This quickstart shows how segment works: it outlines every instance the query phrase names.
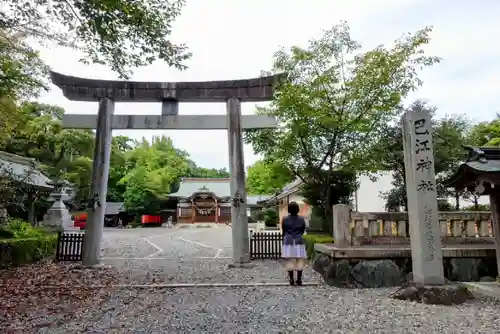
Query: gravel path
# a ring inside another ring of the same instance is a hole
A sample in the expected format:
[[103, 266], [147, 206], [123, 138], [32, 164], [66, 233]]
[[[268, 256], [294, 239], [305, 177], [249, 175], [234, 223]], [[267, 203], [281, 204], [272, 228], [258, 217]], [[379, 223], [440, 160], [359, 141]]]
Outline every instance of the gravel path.
[[85, 315], [50, 331], [50, 333], [264, 333], [480, 333], [498, 333], [500, 329], [499, 303], [483, 300], [478, 300], [456, 307], [433, 306], [392, 300], [386, 297], [390, 290], [385, 289], [369, 290], [343, 290], [327, 287], [261, 287], [257, 288], [203, 288], [160, 290], [118, 290], [100, 307], [101, 311]]
[[[134, 231], [106, 231], [103, 248], [104, 262], [113, 266], [99, 271], [76, 269], [70, 266], [54, 265], [45, 269], [29, 270], [0, 282], [6, 286], [17, 280], [18, 287], [5, 292], [12, 296], [10, 304], [4, 302], [0, 319], [11, 319], [11, 328], [16, 327], [17, 331], [3, 331], [7, 333], [234, 333], [472, 333], [500, 333], [500, 303], [484, 299], [475, 300], [459, 306], [450, 307], [426, 305], [389, 299], [390, 289], [362, 290], [338, 289], [326, 286], [306, 286], [302, 287], [276, 286], [169, 288], [117, 288], [110, 285], [117, 284], [207, 283], [266, 283], [286, 282], [283, 269], [278, 261], [255, 261], [252, 269], [226, 269], [230, 259], [225, 259], [221, 249], [230, 253], [230, 229], [171, 230], [138, 229]], [[28, 308], [8, 312], [16, 304], [15, 297], [21, 291], [29, 303], [24, 303], [33, 313], [25, 314]], [[308, 267], [304, 279], [308, 282], [319, 282], [320, 278]], [[91, 290], [72, 285], [105, 284], [108, 288]], [[65, 289], [40, 289], [36, 286], [61, 283], [65, 285]], [[41, 305], [31, 295], [44, 299]], [[28, 280], [33, 286], [22, 284]], [[5, 322], [0, 327], [6, 329]], [[59, 279], [62, 274], [66, 280]], [[143, 259], [152, 255], [152, 259]]]
[[[227, 259], [212, 260], [204, 259], [194, 259], [172, 260], [108, 260], [104, 262], [111, 265], [119, 271], [118, 279], [121, 284], [149, 284], [154, 283], [159, 284], [163, 283], [167, 284], [176, 283], [266, 283], [287, 282], [285, 278], [285, 273], [281, 264], [277, 261], [258, 261], [252, 262], [253, 268], [226, 268], [231, 261]], [[304, 271], [304, 281], [309, 282], [321, 282], [320, 277], [309, 268]]]

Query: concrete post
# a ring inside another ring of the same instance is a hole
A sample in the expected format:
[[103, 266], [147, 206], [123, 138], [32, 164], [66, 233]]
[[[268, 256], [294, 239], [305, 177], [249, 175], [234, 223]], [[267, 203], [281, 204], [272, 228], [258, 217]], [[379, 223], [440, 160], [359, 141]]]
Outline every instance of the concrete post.
[[333, 206], [333, 232], [334, 242], [336, 246], [341, 247], [350, 247], [352, 240], [351, 236], [350, 221], [350, 206], [343, 204], [338, 204]]
[[114, 101], [108, 98], [102, 98], [99, 102], [99, 106], [95, 145], [93, 160], [92, 177], [89, 196], [88, 215], [86, 226], [86, 232], [83, 249], [83, 265], [88, 266], [98, 265], [100, 262], [100, 250], [104, 224], [104, 213], [106, 201], [112, 137], [112, 119], [114, 111]]
[[241, 103], [239, 99], [235, 98], [231, 98], [227, 102], [228, 134], [229, 160], [229, 167], [231, 178], [230, 188], [232, 200], [231, 203], [231, 217], [233, 256], [233, 266], [241, 266], [250, 262], [248, 223], [247, 210], [247, 197], [245, 183], [245, 177], [242, 136], [241, 117]]
[[431, 117], [428, 111], [407, 111], [403, 117], [403, 137], [408, 211], [414, 283], [422, 285], [439, 285], [444, 284], [444, 273], [442, 257], [442, 249], [439, 224], [433, 151]]

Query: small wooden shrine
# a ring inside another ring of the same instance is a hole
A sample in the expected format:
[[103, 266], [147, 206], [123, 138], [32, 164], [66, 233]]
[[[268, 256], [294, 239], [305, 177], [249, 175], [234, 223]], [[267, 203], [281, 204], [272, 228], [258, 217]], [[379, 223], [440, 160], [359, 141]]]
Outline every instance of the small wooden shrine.
[[229, 179], [221, 178], [214, 179], [210, 178], [182, 178], [178, 191], [168, 196], [171, 199], [177, 199], [177, 212], [176, 217], [178, 223], [229, 223], [231, 220], [231, 206], [229, 202]]
[[[182, 178], [177, 192], [168, 195], [169, 201], [176, 201], [176, 213], [172, 218], [178, 223], [222, 223], [229, 224], [231, 220], [230, 183], [230, 178]], [[247, 208], [247, 215], [250, 215], [250, 210], [260, 206], [256, 202], [268, 197], [260, 196], [247, 196], [246, 202]]]
[[460, 190], [466, 189], [475, 192], [479, 195], [489, 195], [492, 214], [492, 230], [496, 245], [496, 255], [498, 271], [500, 276], [500, 181], [500, 148], [494, 147], [480, 147], [464, 146], [468, 152], [468, 156], [466, 162], [460, 165], [458, 169], [452, 177], [445, 181], [445, 185]]

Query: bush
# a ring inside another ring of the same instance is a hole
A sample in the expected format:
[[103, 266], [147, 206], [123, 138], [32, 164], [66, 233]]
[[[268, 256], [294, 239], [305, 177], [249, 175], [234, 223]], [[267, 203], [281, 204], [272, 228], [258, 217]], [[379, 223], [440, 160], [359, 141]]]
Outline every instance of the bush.
[[31, 224], [22, 220], [13, 218], [9, 218], [5, 224], [0, 225], [0, 238], [8, 239], [31, 238], [35, 238], [47, 235], [47, 231], [42, 228], [33, 227]]
[[0, 267], [5, 267], [36, 262], [47, 258], [51, 258], [55, 257], [58, 237], [57, 234], [44, 234], [37, 237], [19, 239], [0, 239]]
[[264, 218], [265, 226], [268, 227], [274, 227], [278, 226], [279, 215], [278, 214], [277, 210], [274, 208], [269, 208], [264, 211]]
[[309, 259], [312, 259], [314, 256], [314, 245], [317, 243], [333, 243], [333, 237], [329, 235], [325, 234], [320, 234], [313, 233], [309, 234], [305, 234], [303, 237], [307, 253]]

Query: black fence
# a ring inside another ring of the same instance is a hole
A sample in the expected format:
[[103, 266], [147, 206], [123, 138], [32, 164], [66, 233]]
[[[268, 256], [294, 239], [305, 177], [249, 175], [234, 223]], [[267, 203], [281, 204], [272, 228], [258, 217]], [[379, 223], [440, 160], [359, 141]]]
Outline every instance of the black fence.
[[252, 260], [259, 259], [277, 259], [281, 258], [282, 250], [283, 236], [281, 232], [251, 232], [250, 237], [250, 257]]
[[56, 261], [82, 261], [83, 247], [85, 232], [59, 232], [58, 237], [56, 256]]

